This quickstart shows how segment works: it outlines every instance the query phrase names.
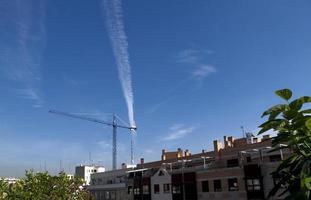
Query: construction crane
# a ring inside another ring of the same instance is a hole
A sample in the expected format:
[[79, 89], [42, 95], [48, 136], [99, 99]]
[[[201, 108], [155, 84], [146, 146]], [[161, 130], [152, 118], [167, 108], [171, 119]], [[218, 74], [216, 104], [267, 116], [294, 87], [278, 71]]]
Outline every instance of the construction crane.
[[136, 127], [130, 126], [121, 125], [117, 123], [117, 119], [118, 119], [124, 123], [124, 121], [120, 119], [117, 115], [113, 114], [112, 122], [108, 122], [101, 120], [85, 116], [76, 114], [59, 111], [53, 110], [49, 110], [49, 113], [65, 116], [78, 119], [84, 120], [97, 123], [103, 124], [108, 126], [112, 126], [112, 166], [113, 170], [116, 170], [117, 168], [117, 128], [121, 128], [130, 130], [131, 134], [131, 162], [132, 166], [134, 164], [133, 145], [133, 137], [134, 131], [138, 130], [137, 129]]

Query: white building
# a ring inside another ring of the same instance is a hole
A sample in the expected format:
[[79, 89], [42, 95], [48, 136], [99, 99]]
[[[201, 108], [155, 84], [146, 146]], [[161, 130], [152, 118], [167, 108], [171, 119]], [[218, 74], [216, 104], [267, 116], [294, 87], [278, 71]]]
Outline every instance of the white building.
[[86, 185], [89, 185], [91, 180], [91, 174], [101, 172], [105, 172], [105, 168], [100, 166], [96, 166], [90, 165], [92, 166], [84, 165], [80, 165], [75, 168], [75, 176], [83, 179], [84, 180]]
[[91, 182], [89, 186], [88, 185], [88, 189], [94, 197], [98, 200], [111, 200], [109, 199], [118, 200], [123, 200], [128, 199], [128, 194], [126, 184], [127, 175], [126, 172], [131, 169], [129, 169], [123, 168], [125, 169], [120, 169], [111, 171], [107, 171], [102, 173], [95, 173], [91, 175]]
[[14, 184], [18, 181], [20, 180], [17, 178], [7, 177], [5, 178], [0, 178], [2, 180], [8, 183], [9, 184]]

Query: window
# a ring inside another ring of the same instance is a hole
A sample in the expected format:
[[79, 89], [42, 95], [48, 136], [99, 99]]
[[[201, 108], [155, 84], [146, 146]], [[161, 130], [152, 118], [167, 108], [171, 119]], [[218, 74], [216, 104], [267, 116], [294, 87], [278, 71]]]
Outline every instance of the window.
[[237, 178], [229, 178], [228, 181], [228, 187], [229, 191], [238, 191], [238, 182]]
[[128, 186], [128, 194], [132, 194], [133, 192], [133, 187], [132, 186]]
[[163, 189], [164, 193], [170, 193], [170, 184], [163, 184]]
[[213, 181], [214, 185], [214, 191], [217, 192], [221, 192], [222, 190], [221, 184], [221, 180], [215, 180]]
[[180, 186], [172, 186], [172, 193], [175, 194], [180, 194], [181, 193]]
[[105, 194], [105, 199], [110, 199], [110, 195], [109, 191], [106, 191]]
[[100, 191], [100, 199], [104, 199], [105, 192], [104, 191]]
[[149, 186], [147, 185], [143, 185], [143, 194], [149, 194]]
[[160, 190], [159, 184], [155, 184], [154, 187], [154, 194], [159, 194]]
[[95, 197], [96, 199], [99, 198], [100, 193], [96, 191], [95, 193]]
[[140, 188], [134, 188], [134, 195], [139, 195], [140, 193]]
[[247, 163], [253, 162], [252, 161], [252, 160], [250, 156], [247, 156]]
[[116, 198], [116, 194], [115, 191], [110, 191], [110, 199], [114, 199], [113, 200]]
[[239, 162], [238, 159], [229, 159], [231, 160], [227, 160], [227, 167], [235, 167], [239, 166]]
[[206, 181], [202, 181], [201, 183], [202, 187], [202, 192], [209, 192], [209, 183], [206, 179]]
[[[280, 182], [281, 178], [275, 175], [273, 175], [273, 180], [274, 186], [275, 186]], [[282, 188], [286, 189], [286, 185], [285, 184], [281, 184], [281, 188]]]
[[256, 191], [261, 190], [260, 180], [258, 179], [247, 179], [247, 190], [252, 191]]
[[281, 155], [271, 155], [270, 157], [269, 155], [270, 162], [276, 162], [281, 161]]

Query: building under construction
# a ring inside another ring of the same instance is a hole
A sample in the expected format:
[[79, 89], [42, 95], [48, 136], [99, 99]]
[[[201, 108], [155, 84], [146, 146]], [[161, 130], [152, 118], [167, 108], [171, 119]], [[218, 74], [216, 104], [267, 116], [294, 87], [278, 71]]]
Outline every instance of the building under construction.
[[144, 162], [143, 158], [136, 168], [126, 168], [109, 172], [97, 173], [91, 175], [91, 182], [88, 188], [97, 200], [122, 200], [126, 199], [131, 200], [178, 200], [233, 199], [237, 200], [254, 199], [268, 199], [268, 194], [274, 185], [274, 180], [270, 173], [276, 169], [280, 162], [282, 160], [290, 155], [289, 149], [283, 149], [271, 152], [272, 147], [271, 143], [272, 141], [269, 135], [257, 138], [248, 133], [247, 137], [235, 139], [231, 137], [224, 136], [223, 142], [215, 140], [213, 143], [215, 148], [211, 151], [202, 150], [200, 153], [192, 154], [187, 150], [183, 151], [181, 148], [176, 151], [169, 152], [165, 150], [162, 150], [161, 160], [150, 162]]

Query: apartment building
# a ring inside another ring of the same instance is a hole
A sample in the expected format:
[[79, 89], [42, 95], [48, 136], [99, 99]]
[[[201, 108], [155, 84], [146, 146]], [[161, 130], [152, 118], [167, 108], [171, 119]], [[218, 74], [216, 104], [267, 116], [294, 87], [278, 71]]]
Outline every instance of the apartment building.
[[[129, 194], [132, 194], [133, 200], [139, 200], [143, 199], [146, 200], [150, 200], [152, 199], [151, 194], [151, 177], [156, 173], [156, 169], [136, 169], [138, 170], [129, 171], [128, 174], [128, 188]], [[132, 192], [129, 190], [132, 189]]]
[[124, 168], [122, 169], [116, 170], [98, 173], [91, 174], [91, 182], [89, 186], [87, 188], [91, 193], [97, 200], [121, 200], [128, 199], [127, 180], [127, 171], [132, 170], [129, 168]]
[[75, 177], [77, 177], [81, 178], [85, 181], [85, 185], [89, 185], [91, 180], [91, 174], [95, 173], [104, 172], [105, 170], [105, 168], [101, 166], [89, 165], [79, 165], [81, 166], [76, 166], [75, 171]]
[[[123, 199], [136, 200], [140, 199], [155, 200], [177, 200], [234, 199], [238, 200], [255, 199], [267, 199], [268, 193], [274, 185], [273, 177], [269, 174], [275, 170], [281, 160], [289, 156], [290, 152], [288, 149], [271, 152], [271, 139], [268, 135], [261, 138], [256, 138], [249, 134], [247, 137], [235, 139], [231, 137], [224, 136], [224, 140], [222, 142], [215, 140], [213, 143], [215, 148], [211, 151], [205, 151], [195, 154], [191, 154], [189, 150], [184, 151], [180, 148], [176, 151], [170, 151], [162, 150], [161, 160], [147, 163], [142, 159], [135, 169], [124, 172]], [[92, 174], [92, 179], [96, 177], [96, 174]], [[117, 199], [115, 195], [110, 199]], [[108, 187], [107, 184], [101, 187]], [[109, 198], [96, 198], [99, 199], [107, 199]]]
[[[151, 199], [154, 200], [164, 200], [162, 199], [168, 200], [172, 200], [172, 193], [171, 195], [172, 187], [171, 181], [172, 183], [172, 176], [170, 172], [164, 168], [160, 168], [151, 178]], [[174, 191], [176, 191], [176, 188], [174, 188]]]

